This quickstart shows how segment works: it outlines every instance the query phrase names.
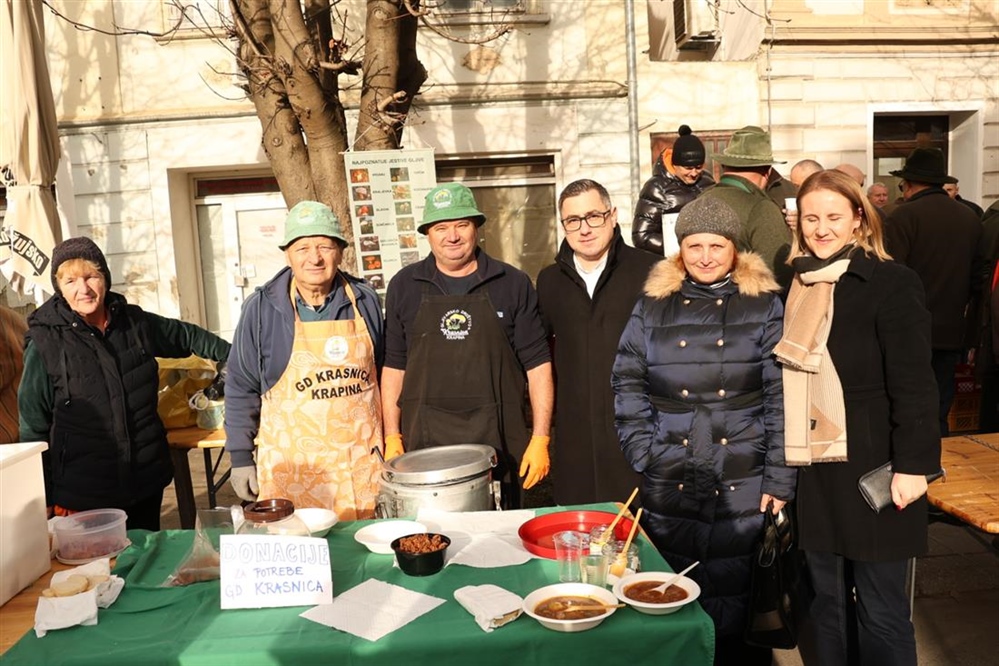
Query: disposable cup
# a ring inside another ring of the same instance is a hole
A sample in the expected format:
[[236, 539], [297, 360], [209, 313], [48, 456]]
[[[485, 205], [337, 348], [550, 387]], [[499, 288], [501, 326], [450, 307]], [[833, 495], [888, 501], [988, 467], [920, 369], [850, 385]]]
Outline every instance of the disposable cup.
[[581, 582], [580, 560], [583, 554], [589, 552], [589, 535], [581, 532], [573, 531], [563, 531], [554, 534], [553, 539], [558, 567], [559, 578], [560, 582]]
[[602, 587], [606, 586], [607, 582], [608, 566], [608, 560], [606, 556], [602, 554], [593, 554], [592, 553], [581, 556], [580, 565], [581, 582]]

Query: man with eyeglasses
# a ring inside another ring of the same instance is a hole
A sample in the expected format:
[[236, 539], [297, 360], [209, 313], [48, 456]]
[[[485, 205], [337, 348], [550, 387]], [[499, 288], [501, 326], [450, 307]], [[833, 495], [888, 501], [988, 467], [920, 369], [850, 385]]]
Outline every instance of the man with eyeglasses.
[[623, 500], [642, 479], [625, 461], [614, 425], [614, 406], [610, 377], [618, 342], [649, 271], [661, 258], [626, 245], [617, 222], [617, 213], [604, 186], [587, 178], [569, 184], [559, 196], [558, 207], [565, 236], [554, 263], [540, 272], [537, 283], [542, 319], [553, 344], [556, 384], [555, 441], [553, 447], [553, 476], [555, 500], [562, 505]]
[[[477, 244], [479, 226], [486, 222], [470, 189], [458, 183], [445, 183], [427, 193], [424, 218], [417, 231], [427, 235], [432, 253], [425, 260], [405, 267], [392, 278], [386, 294], [386, 358], [381, 383], [387, 459], [406, 451], [465, 443], [488, 444], [497, 450], [499, 464], [493, 475], [502, 481], [504, 507], [513, 509], [521, 505], [521, 490], [529, 489], [546, 476], [550, 468], [548, 448], [554, 392], [549, 349], [538, 309], [537, 295], [526, 273], [488, 256]], [[525, 383], [532, 411], [530, 428], [525, 417]]]
[[717, 185], [707, 190], [702, 196], [720, 199], [735, 210], [740, 219], [742, 230], [737, 243], [739, 251], [751, 251], [761, 256], [785, 291], [789, 287], [793, 275], [786, 261], [790, 248], [791, 234], [780, 207], [768, 196], [766, 189], [775, 164], [784, 163], [773, 159], [770, 134], [759, 127], [747, 126], [736, 131], [722, 153], [713, 154], [713, 159], [723, 166], [723, 174]]
[[234, 335], [225, 387], [226, 448], [232, 462], [231, 485], [242, 500], [280, 497], [292, 500], [297, 508], [318, 507], [334, 510], [341, 520], [373, 518], [382, 465], [372, 449], [382, 449], [381, 408], [377, 379], [382, 357], [383, 323], [378, 295], [369, 284], [339, 270], [346, 244], [338, 218], [328, 206], [319, 202], [301, 201], [288, 212], [281, 247], [289, 264], [245, 301]]
[[[635, 211], [632, 227], [632, 241], [635, 247], [663, 257], [677, 253], [679, 248], [672, 230], [681, 209], [714, 183], [713, 179], [704, 169], [706, 152], [703, 144], [693, 133], [689, 126], [681, 125], [678, 130], [678, 137], [669, 151], [664, 151], [657, 159], [652, 177], [644, 184]], [[667, 159], [671, 162], [668, 168], [666, 164]]]

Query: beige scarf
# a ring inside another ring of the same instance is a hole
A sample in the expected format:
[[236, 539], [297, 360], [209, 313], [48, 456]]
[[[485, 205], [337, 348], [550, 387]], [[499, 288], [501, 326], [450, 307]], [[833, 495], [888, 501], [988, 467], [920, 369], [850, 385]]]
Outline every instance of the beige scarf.
[[775, 354], [783, 366], [785, 422], [785, 460], [788, 465], [809, 465], [815, 462], [847, 461], [846, 414], [842, 387], [835, 368], [828, 354], [826, 345], [833, 318], [833, 296], [836, 283], [849, 266], [849, 257], [834, 262], [820, 269], [797, 274], [790, 290], [785, 310], [783, 337], [775, 347]]

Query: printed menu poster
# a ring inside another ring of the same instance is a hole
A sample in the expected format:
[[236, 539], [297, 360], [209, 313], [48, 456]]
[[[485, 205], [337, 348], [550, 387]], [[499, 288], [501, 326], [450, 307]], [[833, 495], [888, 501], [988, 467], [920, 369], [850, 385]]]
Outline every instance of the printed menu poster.
[[347, 152], [344, 156], [349, 184], [351, 217], [354, 231], [359, 273], [368, 280], [383, 299], [388, 282], [403, 267], [421, 260], [431, 253], [427, 238], [415, 231], [422, 217], [425, 194], [437, 184], [433, 151], [428, 149], [401, 150]]

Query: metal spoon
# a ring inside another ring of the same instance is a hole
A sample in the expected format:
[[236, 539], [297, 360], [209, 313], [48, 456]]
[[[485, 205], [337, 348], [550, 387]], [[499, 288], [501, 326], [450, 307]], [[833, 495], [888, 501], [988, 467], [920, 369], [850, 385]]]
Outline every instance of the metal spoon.
[[650, 590], [650, 592], [654, 592], [660, 595], [664, 594], [667, 589], [677, 580], [689, 572], [699, 564], [699, 561], [696, 561], [680, 572], [673, 575], [673, 576], [657, 587]]

